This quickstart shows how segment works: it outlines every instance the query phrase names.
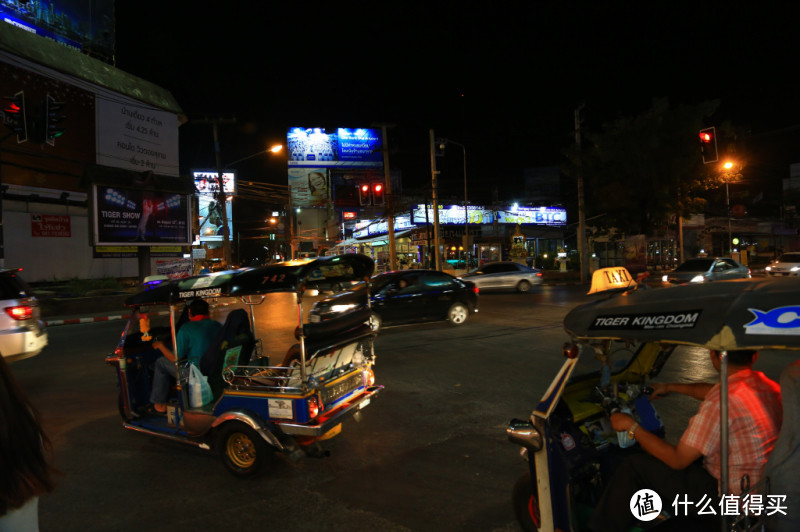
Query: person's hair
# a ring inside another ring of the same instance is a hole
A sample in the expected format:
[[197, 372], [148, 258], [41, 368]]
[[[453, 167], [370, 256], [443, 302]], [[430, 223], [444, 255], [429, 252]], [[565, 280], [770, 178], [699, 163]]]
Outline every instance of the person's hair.
[[756, 350], [729, 350], [727, 352], [728, 360], [730, 364], [739, 365], [748, 365], [753, 363], [753, 359], [757, 352]]
[[15, 380], [5, 360], [0, 355], [0, 471], [0, 516], [5, 515], [8, 511], [22, 507], [30, 499], [53, 490], [55, 486], [53, 478], [54, 472], [50, 463], [51, 445], [41, 428], [38, 413]]
[[[741, 366], [751, 365], [754, 361], [754, 358], [757, 353], [757, 350], [727, 350], [727, 356], [729, 364]], [[717, 359], [721, 358], [722, 351], [714, 350], [713, 352]]]
[[200, 299], [194, 299], [188, 306], [189, 310], [193, 316], [204, 315], [208, 315], [210, 311], [208, 303], [204, 300]]

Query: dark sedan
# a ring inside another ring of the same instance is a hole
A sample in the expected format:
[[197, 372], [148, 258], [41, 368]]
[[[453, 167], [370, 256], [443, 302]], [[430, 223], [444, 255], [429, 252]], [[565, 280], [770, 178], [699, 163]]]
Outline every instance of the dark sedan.
[[[425, 321], [447, 320], [454, 325], [461, 325], [468, 319], [469, 315], [478, 311], [478, 288], [471, 282], [458, 279], [446, 273], [430, 270], [406, 270], [383, 273], [373, 276], [371, 286], [371, 302], [375, 320], [373, 327], [377, 329], [383, 323], [389, 325]], [[310, 312], [310, 322], [320, 322], [329, 319], [349, 310], [364, 305], [366, 292], [363, 284], [316, 302]]]

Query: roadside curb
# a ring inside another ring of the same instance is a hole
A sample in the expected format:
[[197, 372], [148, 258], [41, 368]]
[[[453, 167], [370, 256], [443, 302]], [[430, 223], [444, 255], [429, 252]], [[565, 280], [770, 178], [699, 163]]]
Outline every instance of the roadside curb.
[[[130, 313], [126, 314], [118, 314], [91, 316], [73, 317], [46, 319], [47, 318], [42, 319], [46, 327], [50, 327], [63, 325], [67, 325], [102, 322], [108, 321], [125, 320], [129, 319], [133, 314]], [[169, 315], [169, 311], [162, 311], [158, 312], [149, 312], [148, 315], [153, 316]]]

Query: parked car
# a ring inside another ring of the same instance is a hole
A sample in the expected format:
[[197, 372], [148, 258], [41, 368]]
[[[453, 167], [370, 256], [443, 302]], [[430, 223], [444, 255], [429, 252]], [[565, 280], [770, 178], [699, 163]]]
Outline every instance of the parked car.
[[[443, 272], [428, 270], [404, 270], [378, 274], [372, 277], [369, 289], [373, 317], [372, 328], [377, 329], [383, 324], [391, 325], [414, 322], [447, 320], [454, 325], [462, 325], [471, 314], [478, 311], [478, 288], [474, 283], [456, 278]], [[316, 302], [311, 309], [309, 319], [312, 323], [325, 321], [351, 309], [362, 306], [366, 301], [367, 288], [363, 283], [354, 287]]]
[[48, 337], [44, 323], [40, 319], [40, 310], [38, 301], [31, 289], [19, 274], [20, 269], [2, 269], [0, 273], [0, 305], [4, 311], [0, 313], [0, 354], [9, 362], [31, 357], [38, 355], [48, 343]]
[[687, 260], [672, 271], [662, 276], [662, 282], [672, 284], [699, 283], [705, 282], [736, 279], [751, 278], [750, 270], [733, 259], [725, 257], [716, 258], [695, 258]]
[[542, 283], [542, 271], [519, 263], [508, 261], [488, 263], [460, 277], [474, 283], [481, 289], [514, 289], [520, 292], [528, 292], [534, 286]]
[[768, 276], [798, 276], [798, 272], [800, 272], [800, 252], [783, 253], [779, 258], [764, 269]]

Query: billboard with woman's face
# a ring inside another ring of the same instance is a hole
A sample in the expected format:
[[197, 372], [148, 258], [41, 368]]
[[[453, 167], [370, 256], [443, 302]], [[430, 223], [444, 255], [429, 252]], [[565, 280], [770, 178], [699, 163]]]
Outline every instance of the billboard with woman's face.
[[327, 169], [323, 168], [289, 168], [289, 186], [291, 193], [293, 206], [298, 207], [319, 207], [327, 205], [329, 196], [328, 191], [328, 180]]

